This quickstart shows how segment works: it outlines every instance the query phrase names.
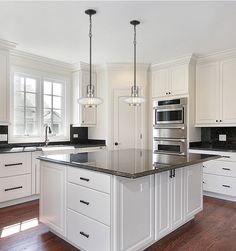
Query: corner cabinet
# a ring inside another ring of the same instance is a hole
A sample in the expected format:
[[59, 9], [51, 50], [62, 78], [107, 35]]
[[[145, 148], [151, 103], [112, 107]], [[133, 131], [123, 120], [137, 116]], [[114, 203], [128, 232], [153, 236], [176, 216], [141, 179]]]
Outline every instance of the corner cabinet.
[[156, 65], [152, 66], [152, 97], [155, 98], [165, 97], [179, 95], [187, 95], [189, 90], [188, 91], [189, 75], [189, 65], [188, 63], [186, 64], [177, 64], [173, 66], [166, 66], [160, 65], [162, 66]]
[[[89, 71], [81, 70], [80, 70], [73, 73], [73, 91], [72, 95], [73, 99], [73, 106], [72, 104], [73, 109], [72, 124], [77, 126], [90, 127], [95, 127], [97, 122], [97, 108], [91, 107], [86, 107], [82, 105], [78, 104], [77, 100], [82, 97], [86, 97], [87, 93], [87, 87], [89, 84]], [[92, 84], [95, 88], [95, 93], [96, 91], [96, 73], [92, 72]]]
[[4, 50], [0, 50], [0, 95], [0, 125], [8, 125], [9, 123], [9, 107], [10, 101], [9, 88], [10, 84], [9, 75], [10, 77], [9, 68], [9, 52]]
[[236, 89], [235, 81], [236, 77], [236, 56], [233, 58], [226, 59], [211, 61], [202, 61], [197, 64], [196, 79], [196, 126], [206, 127], [209, 126], [236, 126], [236, 110], [232, 108], [236, 105], [236, 101], [235, 97]]

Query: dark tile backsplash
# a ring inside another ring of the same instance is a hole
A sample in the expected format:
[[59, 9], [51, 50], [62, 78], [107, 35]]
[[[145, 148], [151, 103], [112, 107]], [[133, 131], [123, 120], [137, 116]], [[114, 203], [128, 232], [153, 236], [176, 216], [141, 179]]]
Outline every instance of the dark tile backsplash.
[[[8, 126], [0, 126], [0, 134], [8, 134]], [[8, 141], [0, 141], [0, 144], [4, 144], [8, 143]]]
[[224, 143], [220, 141], [219, 140], [219, 134], [226, 134], [226, 142], [229, 143], [235, 143], [236, 141], [236, 127], [212, 127], [210, 128], [201, 128], [201, 140], [202, 142], [217, 143]]
[[[78, 143], [86, 142], [88, 139], [88, 128], [86, 127], [73, 127], [71, 124], [70, 131], [70, 139], [71, 143], [75, 144]], [[78, 134], [78, 138], [74, 138], [73, 136], [74, 134]]]

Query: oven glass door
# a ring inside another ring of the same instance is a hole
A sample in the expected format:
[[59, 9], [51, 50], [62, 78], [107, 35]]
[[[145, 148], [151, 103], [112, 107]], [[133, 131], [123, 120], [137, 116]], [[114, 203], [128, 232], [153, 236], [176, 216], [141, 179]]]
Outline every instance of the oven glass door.
[[155, 124], [170, 124], [175, 123], [184, 124], [184, 107], [180, 108], [164, 109], [156, 109], [155, 112]]
[[186, 144], [186, 140], [184, 139], [178, 139], [172, 140], [174, 139], [162, 140], [154, 138], [154, 146], [153, 144], [154, 153], [162, 153], [180, 155], [186, 155], [187, 149]]

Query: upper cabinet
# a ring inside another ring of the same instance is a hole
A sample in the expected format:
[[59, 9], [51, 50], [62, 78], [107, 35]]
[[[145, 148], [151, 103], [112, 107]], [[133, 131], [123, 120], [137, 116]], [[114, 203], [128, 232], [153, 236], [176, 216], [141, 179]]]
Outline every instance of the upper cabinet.
[[189, 66], [190, 58], [187, 59], [174, 61], [163, 64], [153, 65], [152, 68], [152, 97], [155, 98], [159, 98], [180, 95], [187, 95], [189, 91]]
[[0, 125], [5, 125], [9, 124], [9, 102], [10, 104], [9, 89], [10, 84], [9, 81], [9, 52], [4, 50], [0, 50]]
[[236, 126], [236, 111], [234, 108], [236, 104], [235, 94], [236, 92], [236, 55], [229, 57], [222, 55], [222, 59], [218, 57], [214, 59], [203, 58], [197, 65], [196, 84], [196, 126], [206, 127], [209, 126]]
[[[78, 126], [91, 127], [95, 127], [97, 122], [97, 108], [93, 107], [86, 107], [81, 105], [77, 103], [78, 98], [87, 96], [87, 87], [89, 84], [89, 71], [81, 70], [80, 70], [73, 73], [73, 105], [72, 124]], [[94, 85], [95, 89], [95, 95], [96, 93], [96, 73], [92, 73], [92, 85]]]

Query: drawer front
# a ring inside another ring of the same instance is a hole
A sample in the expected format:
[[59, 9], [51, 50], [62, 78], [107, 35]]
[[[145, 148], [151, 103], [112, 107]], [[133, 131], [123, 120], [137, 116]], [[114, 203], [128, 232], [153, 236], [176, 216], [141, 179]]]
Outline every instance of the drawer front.
[[213, 161], [204, 162], [203, 165], [203, 172], [206, 173], [220, 175], [232, 177], [236, 177], [236, 162], [224, 161], [217, 161], [213, 160]]
[[69, 167], [68, 170], [68, 180], [69, 182], [77, 184], [83, 186], [93, 189], [103, 192], [108, 193], [110, 193], [110, 175], [105, 174], [93, 171], [77, 168]]
[[0, 157], [0, 177], [5, 177], [19, 175], [30, 173], [31, 173], [31, 153], [10, 153], [8, 154], [1, 154]]
[[72, 242], [80, 248], [86, 251], [109, 251], [110, 249], [110, 228], [100, 223], [88, 218], [87, 217], [75, 212], [68, 209], [67, 212], [67, 236], [68, 240]]
[[28, 196], [32, 195], [31, 194], [31, 174], [26, 175], [16, 176], [4, 178], [0, 178], [0, 202], [2, 202], [20, 198]]
[[236, 196], [236, 178], [227, 177], [214, 175], [208, 174], [203, 174], [203, 190], [206, 191], [213, 192], [226, 195], [232, 196]]
[[72, 209], [76, 211], [103, 223], [109, 226], [110, 224], [110, 195], [105, 193], [99, 192], [94, 190], [70, 183], [68, 183], [68, 198], [67, 196], [68, 203], [67, 201], [68, 208]]

